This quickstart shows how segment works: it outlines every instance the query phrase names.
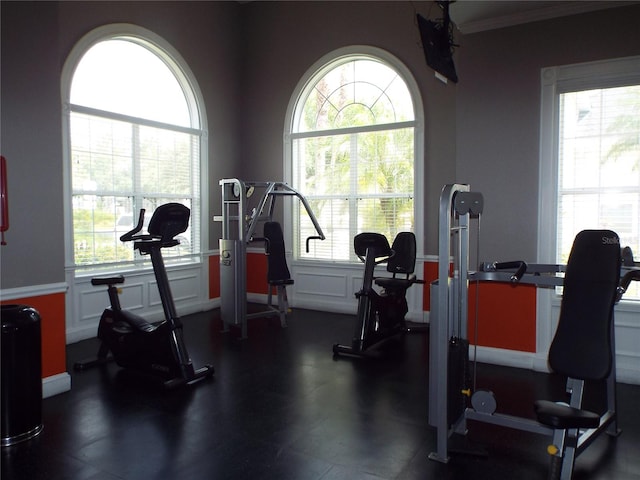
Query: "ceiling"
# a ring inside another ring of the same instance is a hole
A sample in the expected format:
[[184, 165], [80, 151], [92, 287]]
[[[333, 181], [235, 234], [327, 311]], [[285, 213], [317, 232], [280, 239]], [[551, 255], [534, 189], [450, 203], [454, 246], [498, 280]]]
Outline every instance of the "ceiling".
[[565, 1], [561, 0], [541, 1], [528, 0], [522, 1], [495, 0], [491, 1], [479, 0], [459, 0], [451, 3], [450, 8], [450, 15], [457, 28], [464, 34], [499, 28], [558, 17], [616, 7], [640, 2], [636, 0], [618, 1], [594, 1], [581, 0]]

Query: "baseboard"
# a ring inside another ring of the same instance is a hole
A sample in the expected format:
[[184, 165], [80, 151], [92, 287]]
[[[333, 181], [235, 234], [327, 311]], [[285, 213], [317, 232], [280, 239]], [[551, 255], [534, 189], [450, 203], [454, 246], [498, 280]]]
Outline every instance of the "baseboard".
[[638, 370], [618, 367], [616, 371], [616, 378], [618, 382], [636, 385], [640, 385], [640, 373]]
[[97, 333], [97, 321], [95, 325], [91, 325], [73, 329], [67, 329], [66, 334], [66, 343], [67, 345], [75, 343], [87, 339], [96, 337]]
[[489, 347], [478, 346], [477, 349], [472, 345], [469, 346], [469, 356], [472, 361], [477, 353], [477, 362], [500, 365], [519, 368], [532, 369], [537, 365], [535, 353], [509, 350]]
[[47, 377], [42, 380], [42, 384], [43, 398], [47, 398], [62, 393], [66, 392], [71, 390], [71, 376], [66, 372]]

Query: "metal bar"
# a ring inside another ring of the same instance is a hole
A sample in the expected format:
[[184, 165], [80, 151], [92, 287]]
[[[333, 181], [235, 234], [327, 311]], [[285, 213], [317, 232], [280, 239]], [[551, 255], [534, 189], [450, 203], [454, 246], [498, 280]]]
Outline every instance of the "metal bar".
[[[471, 272], [469, 275], [469, 280], [478, 281], [501, 282], [509, 283], [513, 284], [511, 280], [512, 275], [509, 271], [506, 270], [502, 271], [481, 271]], [[560, 277], [548, 275], [530, 275], [527, 273], [516, 283], [529, 284], [544, 287], [554, 287], [563, 285], [563, 277]]]
[[452, 205], [455, 194], [461, 191], [469, 191], [469, 185], [451, 184], [445, 186], [440, 194], [439, 217], [438, 260], [438, 278], [437, 285], [432, 285], [431, 291], [432, 305], [432, 316], [430, 320], [430, 343], [429, 388], [430, 395], [429, 410], [429, 423], [436, 428], [436, 451], [429, 455], [430, 459], [444, 463], [448, 462], [448, 412], [447, 408], [448, 354], [448, 339], [450, 319], [450, 295], [451, 283], [449, 273], [449, 266], [451, 251]]
[[473, 409], [469, 408], [465, 410], [465, 417], [469, 420], [473, 420], [496, 425], [549, 436], [553, 435], [554, 429], [540, 423], [535, 420], [506, 414], [496, 413], [491, 414], [478, 412]]

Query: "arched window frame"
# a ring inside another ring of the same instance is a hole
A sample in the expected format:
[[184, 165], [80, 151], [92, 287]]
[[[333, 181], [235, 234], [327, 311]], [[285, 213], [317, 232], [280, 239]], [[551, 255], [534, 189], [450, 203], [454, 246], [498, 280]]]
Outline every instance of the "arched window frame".
[[[352, 59], [368, 58], [386, 65], [397, 73], [405, 83], [409, 91], [413, 104], [414, 118], [413, 122], [404, 122], [414, 127], [414, 185], [413, 200], [414, 232], [419, 239], [424, 238], [424, 218], [420, 213], [424, 204], [424, 115], [422, 99], [418, 85], [409, 69], [397, 57], [386, 51], [376, 47], [364, 45], [355, 45], [338, 49], [329, 53], [321, 58], [310, 67], [301, 78], [294, 90], [289, 102], [285, 118], [284, 135], [284, 164], [283, 168], [285, 180], [295, 187], [293, 166], [294, 156], [292, 151], [295, 134], [293, 130], [297, 117], [299, 102], [304, 101], [303, 95], [311, 87], [311, 83], [320, 78], [339, 64], [347, 62]], [[304, 262], [296, 249], [293, 232], [290, 230], [286, 232], [289, 244], [294, 245], [294, 262]], [[295, 219], [292, 223], [296, 225], [298, 220], [294, 218], [294, 207], [285, 204], [285, 217]], [[417, 247], [417, 253], [419, 257], [423, 255], [423, 242], [419, 241]]]
[[[192, 211], [191, 224], [197, 223], [199, 234], [199, 249], [188, 258], [181, 259], [188, 262], [201, 262], [202, 247], [208, 245], [208, 226], [206, 222], [208, 216], [208, 202], [201, 200], [208, 198], [208, 134], [206, 115], [204, 108], [204, 99], [193, 74], [184, 59], [168, 42], [158, 35], [137, 25], [121, 23], [98, 27], [87, 34], [76, 43], [68, 56], [62, 70], [61, 83], [63, 154], [64, 227], [65, 231], [65, 269], [76, 274], [76, 266], [74, 261], [72, 188], [71, 175], [71, 136], [70, 117], [73, 106], [70, 99], [73, 77], [79, 63], [85, 54], [96, 44], [110, 39], [126, 39], [142, 46], [156, 55], [163, 61], [176, 77], [185, 94], [192, 124], [190, 130], [198, 133], [200, 141], [199, 186], [198, 204]], [[84, 271], [85, 276], [91, 272]]]

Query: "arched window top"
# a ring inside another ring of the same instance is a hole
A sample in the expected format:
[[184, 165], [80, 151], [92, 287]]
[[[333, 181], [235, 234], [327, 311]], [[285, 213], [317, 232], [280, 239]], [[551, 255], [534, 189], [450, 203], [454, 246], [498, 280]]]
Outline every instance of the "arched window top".
[[71, 88], [70, 100], [73, 104], [169, 124], [179, 125], [189, 127], [193, 126], [184, 91], [170, 66], [146, 45], [130, 38], [122, 37], [102, 41], [94, 45], [84, 54], [75, 71]]
[[161, 37], [137, 25], [123, 23], [101, 26], [90, 32], [78, 42], [65, 62], [62, 79], [62, 101], [72, 105], [166, 124], [206, 131], [206, 118], [201, 111], [204, 102], [191, 71], [179, 53]]
[[396, 70], [377, 57], [366, 55], [348, 55], [332, 61], [319, 70], [310, 80], [300, 96], [292, 130], [296, 133], [395, 123], [414, 120], [414, 109], [411, 95], [405, 82]]

